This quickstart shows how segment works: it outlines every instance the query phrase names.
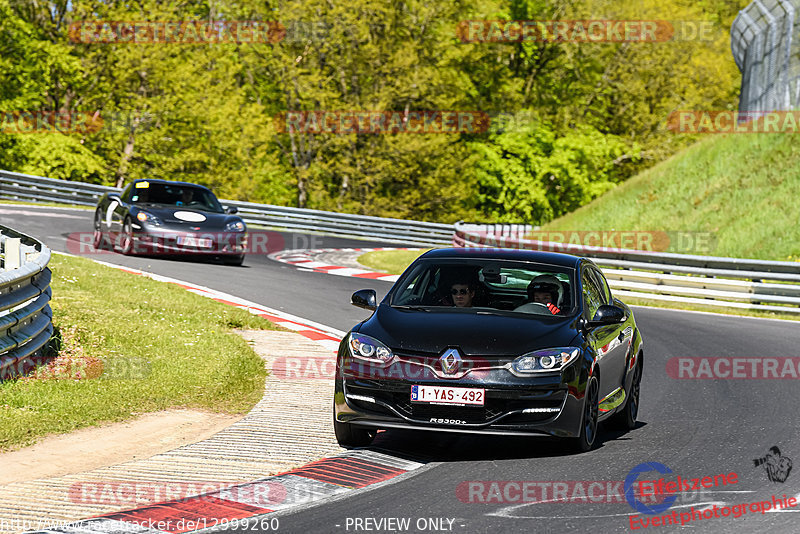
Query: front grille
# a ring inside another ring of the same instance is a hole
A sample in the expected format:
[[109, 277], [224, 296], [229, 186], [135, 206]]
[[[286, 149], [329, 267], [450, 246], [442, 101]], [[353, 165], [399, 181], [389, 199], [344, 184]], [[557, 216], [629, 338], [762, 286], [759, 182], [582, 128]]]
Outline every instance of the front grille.
[[[462, 364], [466, 365], [473, 364], [478, 364], [483, 365], [487, 364], [494, 365], [501, 365], [513, 360], [516, 356], [510, 355], [506, 356], [488, 355], [468, 355], [460, 352]], [[394, 349], [393, 352], [396, 357], [401, 360], [419, 361], [423, 361], [430, 364], [437, 363], [441, 356], [444, 350], [436, 353], [424, 352], [414, 352]]]
[[353, 399], [349, 399], [349, 403], [355, 407], [363, 411], [380, 413], [386, 415], [394, 415], [389, 409], [381, 405], [369, 402]]
[[513, 414], [503, 419], [499, 424], [507, 425], [536, 423], [546, 421], [557, 416], [559, 412], [552, 412], [548, 413], [535, 413]]
[[[456, 406], [432, 404], [411, 403], [410, 386], [396, 381], [360, 379], [347, 383], [346, 388], [348, 392], [372, 397], [396, 410], [399, 415], [418, 422], [430, 422], [430, 418], [463, 420], [468, 424], [488, 424], [504, 414], [528, 408], [561, 408], [567, 391], [559, 390], [542, 390], [538, 391], [505, 389], [488, 390], [484, 406]], [[515, 414], [498, 419], [497, 424], [511, 424], [534, 423], [555, 417], [558, 413], [533, 413], [529, 414]], [[372, 403], [350, 400], [352, 404], [366, 411], [390, 414], [388, 409]]]
[[502, 413], [481, 407], [464, 407], [452, 406], [430, 405], [419, 405], [415, 404], [412, 408], [410, 416], [411, 418], [427, 422], [432, 418], [443, 419], [453, 419], [462, 420], [471, 424], [482, 424]]
[[411, 417], [415, 419], [427, 421], [432, 418], [458, 419], [473, 424], [481, 424], [490, 421], [503, 413], [502, 411], [485, 407], [464, 407], [452, 406], [430, 405], [413, 405]]
[[392, 403], [404, 416], [418, 420], [427, 421], [431, 418], [440, 418], [459, 419], [475, 424], [481, 424], [492, 420], [505, 412], [504, 406], [505, 402], [498, 399], [487, 399], [485, 406], [455, 406], [414, 403], [410, 402], [410, 393], [403, 394], [394, 393]]

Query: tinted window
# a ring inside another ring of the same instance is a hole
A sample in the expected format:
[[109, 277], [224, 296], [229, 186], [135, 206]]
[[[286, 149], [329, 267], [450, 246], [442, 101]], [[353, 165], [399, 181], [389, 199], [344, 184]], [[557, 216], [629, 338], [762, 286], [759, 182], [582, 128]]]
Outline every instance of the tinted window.
[[543, 274], [552, 274], [562, 282], [569, 283], [570, 279], [568, 274], [555, 271], [548, 269], [537, 269], [508, 267], [500, 266], [497, 278], [491, 275], [488, 280], [483, 276], [482, 278], [489, 287], [501, 289], [519, 289], [526, 290], [528, 286], [534, 278]]
[[218, 213], [222, 213], [223, 209], [214, 195], [206, 189], [186, 185], [151, 182], [135, 182], [133, 185], [131, 202], [138, 204], [156, 204], [180, 207]]
[[432, 272], [428, 269], [420, 268], [414, 270], [404, 285], [405, 289], [402, 293], [397, 295], [394, 302], [395, 305], [402, 305], [418, 303], [422, 302], [432, 284], [430, 279]]
[[594, 279], [590, 274], [590, 270], [587, 268], [583, 270], [582, 279], [582, 287], [584, 302], [584, 309], [586, 312], [586, 317], [591, 320], [595, 315], [600, 305], [605, 304], [604, 298]]
[[121, 195], [121, 199], [126, 203], [130, 202], [131, 192], [132, 188], [132, 184], [129, 184], [124, 190]]
[[604, 298], [604, 304], [612, 304], [612, 298], [610, 290], [606, 280], [602, 273], [598, 269], [591, 268], [592, 274]]
[[566, 315], [574, 311], [572, 291], [574, 274], [574, 269], [536, 263], [502, 260], [465, 259], [461, 260], [422, 260], [392, 289], [391, 306], [421, 306], [433, 308], [459, 308], [463, 311], [496, 311], [542, 315]]

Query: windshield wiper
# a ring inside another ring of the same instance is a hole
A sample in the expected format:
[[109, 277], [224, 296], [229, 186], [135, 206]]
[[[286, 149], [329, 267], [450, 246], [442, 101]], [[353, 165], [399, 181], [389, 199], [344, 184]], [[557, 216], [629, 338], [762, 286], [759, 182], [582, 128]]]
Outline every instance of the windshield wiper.
[[391, 307], [401, 309], [405, 309], [417, 311], [429, 312], [430, 311], [429, 307], [424, 306], [412, 305], [394, 305]]

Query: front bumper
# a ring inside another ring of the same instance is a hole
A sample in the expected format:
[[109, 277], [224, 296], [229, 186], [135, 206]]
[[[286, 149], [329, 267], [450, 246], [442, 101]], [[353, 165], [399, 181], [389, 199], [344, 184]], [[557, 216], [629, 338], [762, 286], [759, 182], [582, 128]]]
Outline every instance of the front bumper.
[[[394, 365], [402, 366], [405, 362], [397, 362], [388, 367], [377, 377], [372, 374], [350, 372], [350, 356], [339, 357], [335, 390], [335, 404], [334, 413], [337, 421], [378, 428], [403, 428], [487, 434], [536, 434], [575, 438], [580, 432], [587, 372], [583, 372], [580, 358], [558, 373], [532, 377], [517, 377], [505, 369], [499, 368], [480, 373], [479, 377], [467, 375], [459, 379], [413, 378], [391, 371]], [[415, 384], [475, 388], [485, 389], [485, 406], [457, 406], [411, 402], [411, 386]]]
[[155, 229], [146, 225], [137, 231], [134, 227], [133, 237], [134, 253], [139, 254], [164, 254], [187, 255], [216, 256], [230, 256], [239, 257], [244, 255], [247, 250], [248, 240], [246, 232], [195, 232]]

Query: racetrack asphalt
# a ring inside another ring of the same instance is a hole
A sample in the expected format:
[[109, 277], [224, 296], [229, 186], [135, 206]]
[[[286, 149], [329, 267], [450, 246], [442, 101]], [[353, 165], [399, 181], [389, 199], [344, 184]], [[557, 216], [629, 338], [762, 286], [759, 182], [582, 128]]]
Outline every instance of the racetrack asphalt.
[[[776, 445], [784, 456], [800, 462], [800, 444], [796, 410], [800, 396], [797, 380], [677, 380], [666, 373], [667, 360], [676, 357], [799, 357], [800, 333], [797, 323], [637, 307], [634, 312], [645, 341], [645, 367], [638, 427], [626, 435], [606, 430], [597, 449], [580, 455], [569, 455], [558, 441], [539, 438], [502, 438], [391, 431], [382, 433], [376, 445], [383, 451], [426, 453], [435, 465], [396, 483], [350, 492], [346, 496], [280, 515], [280, 532], [426, 532], [439, 531], [462, 532], [623, 532], [632, 530], [629, 515], [635, 512], [626, 502], [518, 502], [520, 492], [506, 481], [541, 483], [539, 488], [550, 488], [551, 494], [537, 500], [552, 499], [553, 482], [588, 488], [591, 481], [621, 482], [638, 463], [659, 461], [684, 478], [698, 478], [736, 472], [737, 484], [682, 495], [664, 514], [767, 500], [784, 495], [800, 499], [800, 472], [793, 470], [784, 482], [770, 482], [763, 466], [753, 464]], [[128, 257], [117, 254], [102, 254], [97, 259], [173, 277], [223, 291], [345, 331], [365, 317], [365, 312], [349, 305], [350, 294], [359, 288], [375, 288], [380, 298], [390, 288], [390, 283], [307, 272], [268, 259], [266, 255], [248, 256], [243, 268], [194, 261]], [[68, 251], [67, 237], [74, 232], [91, 232], [91, 212], [6, 205], [0, 207], [0, 223], [38, 237], [54, 250]], [[705, 532], [795, 532], [800, 506], [775, 512], [747, 511], [745, 515], [696, 520], [683, 526]], [[286, 249], [392, 246], [384, 243], [296, 234], [280, 234]], [[469, 481], [484, 483], [471, 497], [490, 502], [470, 502]], [[676, 531], [676, 526], [650, 526], [646, 531]], [[500, 493], [490, 491], [495, 480]], [[641, 478], [659, 478], [654, 473]]]

